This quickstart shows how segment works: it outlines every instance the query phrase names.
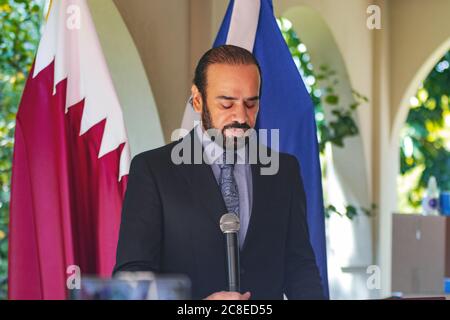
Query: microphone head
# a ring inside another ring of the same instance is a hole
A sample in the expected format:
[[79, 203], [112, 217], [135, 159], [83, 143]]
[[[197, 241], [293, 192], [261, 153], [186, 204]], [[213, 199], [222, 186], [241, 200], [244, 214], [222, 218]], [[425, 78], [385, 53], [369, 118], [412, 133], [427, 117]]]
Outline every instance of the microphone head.
[[223, 215], [222, 216], [220, 220], [220, 228], [223, 233], [236, 233], [239, 231], [240, 227], [240, 221], [238, 216], [234, 213], [227, 213]]

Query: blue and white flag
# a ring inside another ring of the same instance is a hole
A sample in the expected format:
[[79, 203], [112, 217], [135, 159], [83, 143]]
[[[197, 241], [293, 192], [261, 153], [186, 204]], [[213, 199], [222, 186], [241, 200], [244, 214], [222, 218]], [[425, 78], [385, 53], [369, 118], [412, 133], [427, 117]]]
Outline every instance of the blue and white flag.
[[[214, 48], [224, 44], [231, 44], [239, 46], [253, 52], [260, 65], [262, 72], [262, 85], [260, 107], [257, 122], [257, 129], [279, 129], [279, 151], [294, 155], [299, 160], [307, 201], [307, 217], [311, 243], [314, 251], [324, 286], [324, 295], [328, 297], [328, 285], [323, 201], [321, 181], [321, 175], [314, 109], [312, 102], [276, 21], [271, 0], [231, 0], [214, 44]], [[185, 112], [182, 127], [186, 129], [192, 128], [196, 114], [189, 105]]]

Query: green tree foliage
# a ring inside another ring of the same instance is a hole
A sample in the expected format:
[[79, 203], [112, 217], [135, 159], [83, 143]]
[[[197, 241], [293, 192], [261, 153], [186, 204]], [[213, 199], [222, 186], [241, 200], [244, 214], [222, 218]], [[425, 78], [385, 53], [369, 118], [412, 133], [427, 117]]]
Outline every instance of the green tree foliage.
[[449, 107], [450, 87], [450, 50], [442, 58], [435, 66], [419, 88], [417, 92], [410, 100], [410, 110], [404, 127], [401, 132], [400, 165], [400, 180], [404, 182], [399, 191], [399, 196], [401, 203], [399, 210], [419, 212], [424, 190], [430, 177], [435, 176], [441, 190], [450, 190], [450, 111]]
[[20, 99], [28, 73], [33, 62], [40, 35], [40, 28], [43, 18], [43, 0], [0, 0], [0, 299], [6, 298], [7, 286], [7, 262], [10, 186], [15, 117]]

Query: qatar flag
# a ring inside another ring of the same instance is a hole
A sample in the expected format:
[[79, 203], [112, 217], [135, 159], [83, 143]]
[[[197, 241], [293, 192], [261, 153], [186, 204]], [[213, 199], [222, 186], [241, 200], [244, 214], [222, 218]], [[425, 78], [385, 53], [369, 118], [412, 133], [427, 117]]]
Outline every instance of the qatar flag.
[[17, 115], [13, 164], [9, 244], [9, 299], [66, 299], [68, 277], [79, 267], [82, 276], [93, 275], [109, 277], [114, 265], [123, 195], [125, 190], [130, 160], [130, 155], [121, 107], [112, 82], [86, 1], [82, 0], [55, 0], [52, 6], [22, 98]]

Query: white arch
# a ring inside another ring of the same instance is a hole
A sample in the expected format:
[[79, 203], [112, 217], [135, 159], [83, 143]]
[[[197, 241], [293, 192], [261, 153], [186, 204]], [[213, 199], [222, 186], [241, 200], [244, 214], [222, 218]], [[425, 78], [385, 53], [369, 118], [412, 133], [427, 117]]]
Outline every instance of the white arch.
[[414, 75], [409, 84], [401, 100], [400, 105], [394, 119], [390, 137], [390, 141], [392, 145], [398, 146], [400, 132], [407, 118], [410, 108], [409, 101], [410, 97], [414, 96], [417, 91], [419, 87], [421, 82], [426, 79], [426, 78], [437, 63], [450, 49], [450, 37], [445, 41], [429, 55], [428, 59], [423, 63]]
[[384, 156], [385, 170], [380, 172], [380, 184], [382, 187], [380, 193], [380, 215], [379, 238], [379, 263], [384, 271], [383, 278], [383, 295], [389, 295], [391, 290], [392, 226], [392, 215], [397, 209], [397, 176], [399, 172], [400, 156], [399, 150], [400, 144], [400, 131], [406, 120], [409, 110], [409, 98], [415, 94], [421, 82], [425, 79], [436, 64], [450, 48], [450, 38], [445, 41], [429, 54], [427, 59], [421, 65], [409, 82], [408, 87], [403, 95], [402, 100], [394, 119], [393, 124], [387, 137], [387, 143], [386, 148], [383, 152]]
[[[371, 220], [362, 216], [351, 221], [346, 218], [332, 217], [327, 223], [327, 227], [330, 291], [331, 297], [340, 299], [353, 298], [366, 298], [370, 297], [365, 285], [365, 280], [361, 278], [360, 273], [365, 271], [365, 267], [373, 263], [372, 232]], [[309, 6], [294, 6], [287, 9], [282, 16], [290, 20], [297, 33], [308, 49], [313, 64], [317, 69], [320, 65], [326, 64], [336, 71], [339, 82], [337, 88], [342, 103], [349, 105], [355, 101], [351, 93], [352, 88], [344, 59], [328, 25], [319, 12]], [[340, 198], [350, 204], [369, 207], [370, 200], [365, 153], [362, 138], [358, 136], [345, 139], [345, 148], [332, 147], [332, 163], [327, 190], [330, 202], [334, 204], [339, 204]], [[330, 114], [326, 112], [325, 117], [329, 118]], [[334, 251], [339, 252], [335, 256]]]
[[88, 3], [105, 57], [122, 107], [132, 156], [144, 151], [164, 145], [164, 140], [160, 120], [151, 88], [138, 52], [131, 36], [122, 18], [113, 1], [107, 0], [89, 0]]

